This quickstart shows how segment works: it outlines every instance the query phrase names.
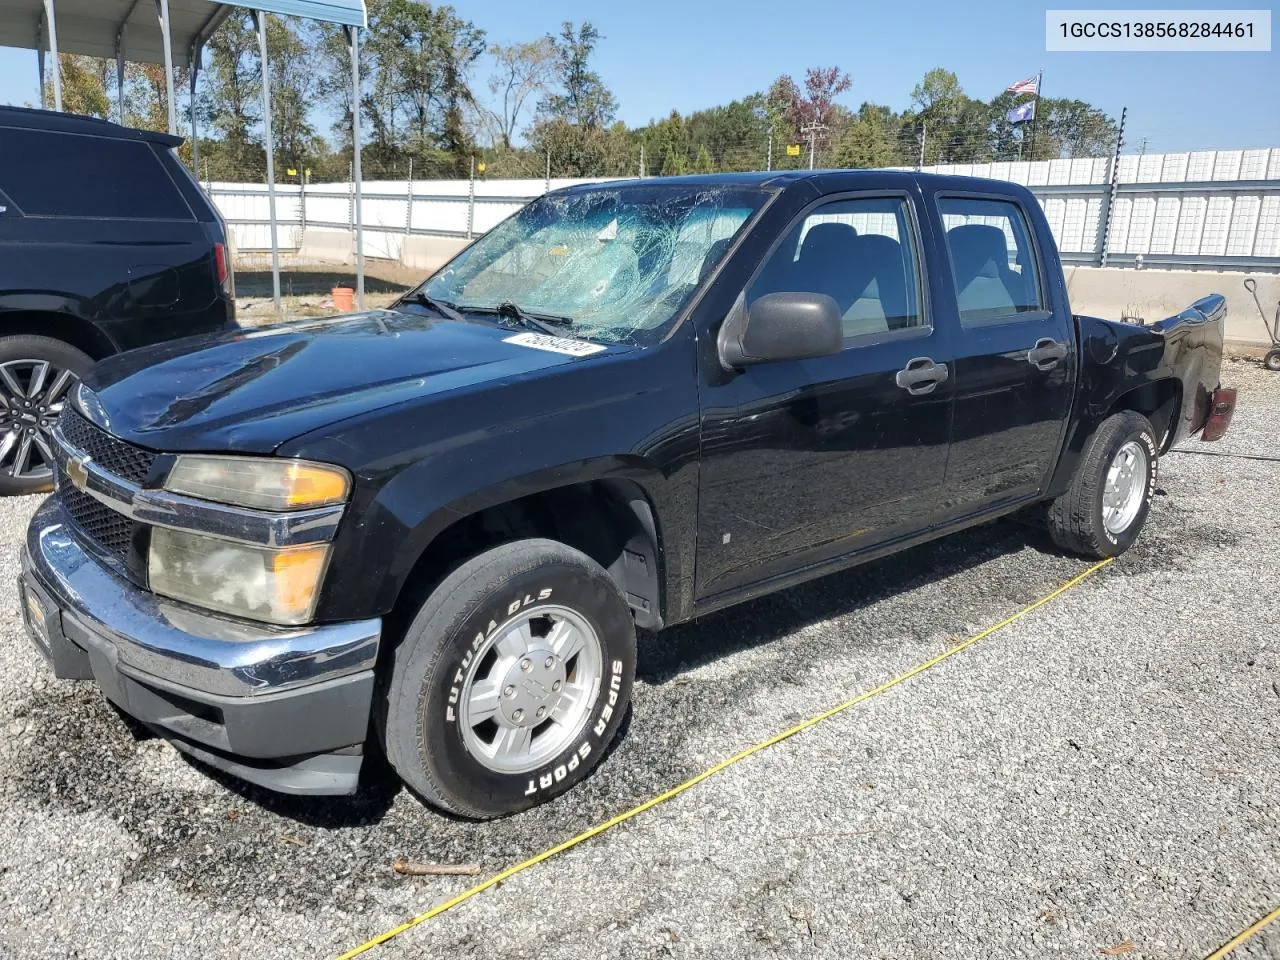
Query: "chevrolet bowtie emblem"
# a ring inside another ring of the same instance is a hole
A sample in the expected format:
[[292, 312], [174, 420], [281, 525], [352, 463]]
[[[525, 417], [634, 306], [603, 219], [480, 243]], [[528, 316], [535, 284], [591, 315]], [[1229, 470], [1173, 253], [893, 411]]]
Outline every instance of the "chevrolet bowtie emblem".
[[73, 486], [82, 492], [86, 490], [88, 480], [87, 457], [75, 457], [68, 460], [66, 464], [66, 471], [68, 478]]

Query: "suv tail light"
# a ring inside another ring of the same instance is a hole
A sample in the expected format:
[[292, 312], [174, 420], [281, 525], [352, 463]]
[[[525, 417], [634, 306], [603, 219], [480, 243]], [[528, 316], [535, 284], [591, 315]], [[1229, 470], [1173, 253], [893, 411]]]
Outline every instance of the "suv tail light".
[[227, 293], [231, 292], [230, 278], [231, 274], [225, 243], [217, 242], [214, 246], [214, 257], [217, 282]]

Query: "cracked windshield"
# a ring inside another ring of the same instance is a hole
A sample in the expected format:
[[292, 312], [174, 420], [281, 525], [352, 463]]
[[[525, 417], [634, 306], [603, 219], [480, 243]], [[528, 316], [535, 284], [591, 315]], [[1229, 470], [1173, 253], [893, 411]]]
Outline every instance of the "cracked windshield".
[[700, 282], [720, 261], [737, 232], [770, 195], [764, 191], [672, 186], [630, 186], [587, 190], [542, 197], [489, 232], [422, 288], [425, 295], [463, 310], [492, 310], [509, 303], [530, 316], [570, 321], [563, 334], [614, 342], [650, 342], [657, 339], [690, 298]]

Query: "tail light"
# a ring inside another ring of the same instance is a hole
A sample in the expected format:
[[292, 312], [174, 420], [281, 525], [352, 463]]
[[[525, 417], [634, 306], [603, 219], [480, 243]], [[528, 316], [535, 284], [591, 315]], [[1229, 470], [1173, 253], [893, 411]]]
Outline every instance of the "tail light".
[[217, 282], [224, 290], [228, 290], [228, 283], [230, 276], [230, 272], [225, 244], [218, 242], [214, 244], [214, 253], [215, 267]]
[[1210, 396], [1209, 413], [1201, 435], [1201, 441], [1215, 441], [1221, 438], [1227, 432], [1235, 409], [1237, 393], [1236, 388], [1228, 388], [1218, 387]]

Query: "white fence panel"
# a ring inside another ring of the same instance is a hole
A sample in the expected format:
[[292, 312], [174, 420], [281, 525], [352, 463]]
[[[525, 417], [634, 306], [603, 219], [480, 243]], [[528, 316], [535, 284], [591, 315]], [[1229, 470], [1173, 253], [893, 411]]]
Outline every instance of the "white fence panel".
[[[1108, 255], [1192, 267], [1226, 268], [1243, 259], [1249, 268], [1280, 270], [1280, 222], [1280, 152], [1280, 148], [1121, 156], [1117, 170], [1118, 195], [1109, 205], [1111, 157], [1043, 161], [939, 165], [926, 171], [985, 176], [1025, 184], [1038, 195], [1062, 254], [1072, 263], [1097, 262], [1104, 230], [1109, 225]], [[547, 190], [606, 178], [585, 179], [521, 180], [371, 181], [364, 184], [365, 253], [370, 257], [399, 259], [405, 234], [479, 236]], [[352, 184], [278, 185], [277, 215], [281, 248], [297, 249], [304, 228], [350, 230], [353, 220]], [[264, 184], [212, 183], [207, 187], [230, 229], [237, 250], [269, 250], [267, 192]]]

